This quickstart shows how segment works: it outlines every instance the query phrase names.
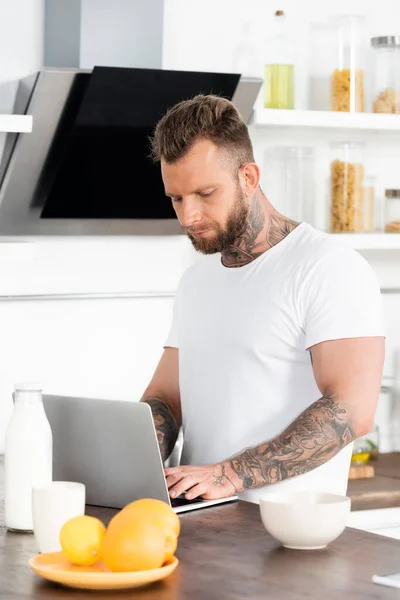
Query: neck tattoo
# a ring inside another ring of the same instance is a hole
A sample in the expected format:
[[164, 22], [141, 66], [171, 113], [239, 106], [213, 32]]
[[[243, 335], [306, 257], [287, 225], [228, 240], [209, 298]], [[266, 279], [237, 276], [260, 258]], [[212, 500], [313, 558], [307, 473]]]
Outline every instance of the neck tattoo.
[[296, 228], [298, 223], [274, 211], [268, 211], [263, 205], [258, 195], [256, 193], [252, 200], [251, 206], [243, 232], [228, 249], [222, 253], [222, 264], [226, 267], [231, 268], [235, 268], [243, 266], [253, 261], [265, 252], [280, 242]]

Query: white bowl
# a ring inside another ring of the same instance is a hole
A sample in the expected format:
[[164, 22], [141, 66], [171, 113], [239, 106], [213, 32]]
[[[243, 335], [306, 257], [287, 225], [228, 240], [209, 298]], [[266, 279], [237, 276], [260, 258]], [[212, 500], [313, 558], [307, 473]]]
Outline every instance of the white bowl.
[[329, 493], [305, 492], [280, 493], [278, 492], [260, 500], [260, 510], [263, 523], [267, 531], [287, 548], [312, 550], [324, 548], [341, 534], [345, 528], [350, 510], [351, 502], [349, 497]]

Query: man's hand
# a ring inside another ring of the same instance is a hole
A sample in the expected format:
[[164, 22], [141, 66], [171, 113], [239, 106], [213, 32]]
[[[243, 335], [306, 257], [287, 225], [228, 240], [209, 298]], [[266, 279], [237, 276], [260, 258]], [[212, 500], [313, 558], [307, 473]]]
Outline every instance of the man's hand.
[[219, 499], [232, 496], [237, 490], [230, 476], [230, 468], [228, 463], [220, 463], [215, 465], [195, 466], [182, 466], [165, 469], [165, 474], [168, 487], [171, 498], [175, 498], [185, 493], [185, 498], [189, 500], [199, 497], [209, 500]]

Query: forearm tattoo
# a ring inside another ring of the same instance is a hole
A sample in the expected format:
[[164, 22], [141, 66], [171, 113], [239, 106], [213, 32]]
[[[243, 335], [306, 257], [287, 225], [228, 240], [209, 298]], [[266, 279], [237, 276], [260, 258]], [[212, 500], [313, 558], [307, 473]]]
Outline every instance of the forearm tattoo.
[[247, 449], [230, 459], [228, 463], [233, 472], [232, 478], [240, 480], [240, 486], [243, 490], [247, 490], [274, 483], [305, 473], [319, 467], [339, 452], [342, 448], [355, 439], [347, 411], [336, 402], [332, 397], [324, 396], [309, 407], [280, 435], [272, 441]]
[[153, 398], [144, 400], [151, 408], [162, 459], [164, 461], [168, 458], [173, 450], [179, 434], [179, 428], [172, 413], [167, 405], [161, 400], [157, 398]]

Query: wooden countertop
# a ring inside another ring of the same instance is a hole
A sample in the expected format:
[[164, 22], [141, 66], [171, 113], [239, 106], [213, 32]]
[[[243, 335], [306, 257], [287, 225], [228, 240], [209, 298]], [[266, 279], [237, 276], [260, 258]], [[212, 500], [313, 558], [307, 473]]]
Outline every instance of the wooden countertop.
[[[400, 541], [349, 529], [326, 549], [321, 551], [296, 551], [283, 549], [265, 530], [261, 522], [257, 505], [240, 502], [234, 504], [209, 508], [185, 514], [181, 517], [182, 529], [177, 555], [181, 562], [176, 572], [164, 581], [138, 590], [114, 593], [108, 592], [96, 594], [83, 591], [70, 591], [44, 581], [31, 572], [27, 560], [37, 552], [33, 535], [11, 533], [0, 527], [0, 597], [17, 600], [73, 598], [77, 600], [91, 599], [100, 597], [105, 600], [120, 600], [125, 597], [137, 600], [232, 600], [276, 598], [294, 600], [308, 598], [342, 599], [346, 597], [352, 600], [398, 599], [398, 590], [378, 586], [370, 581], [374, 573], [382, 574], [399, 570]], [[87, 512], [101, 518], [106, 524], [114, 511], [91, 508]]]
[[372, 463], [375, 468], [375, 477], [369, 479], [349, 481], [347, 493], [351, 498], [352, 502], [352, 510], [358, 510], [387, 508], [400, 506], [400, 451], [395, 453], [381, 454], [376, 461]]
[[[29, 568], [28, 561], [37, 551], [33, 535], [8, 532], [4, 526], [4, 498], [2, 466], [0, 462], [0, 597], [9, 600], [29, 600], [33, 599], [56, 600], [69, 597], [80, 600], [100, 597], [105, 600], [120, 600], [125, 597], [137, 600], [226, 600], [278, 598], [284, 600], [320, 599], [322, 595], [328, 600], [342, 600], [344, 596], [355, 600], [398, 599], [398, 590], [378, 586], [371, 581], [372, 574], [383, 574], [400, 570], [400, 541], [349, 528], [326, 549], [321, 551], [295, 551], [285, 549], [266, 532], [261, 522], [258, 505], [243, 502], [195, 511], [181, 516], [182, 530], [177, 555], [181, 562], [176, 572], [165, 581], [138, 590], [114, 593], [106, 592], [95, 595], [91, 592], [69, 590], [41, 580]], [[88, 507], [87, 513], [100, 517], [106, 525], [115, 511], [107, 509]]]

